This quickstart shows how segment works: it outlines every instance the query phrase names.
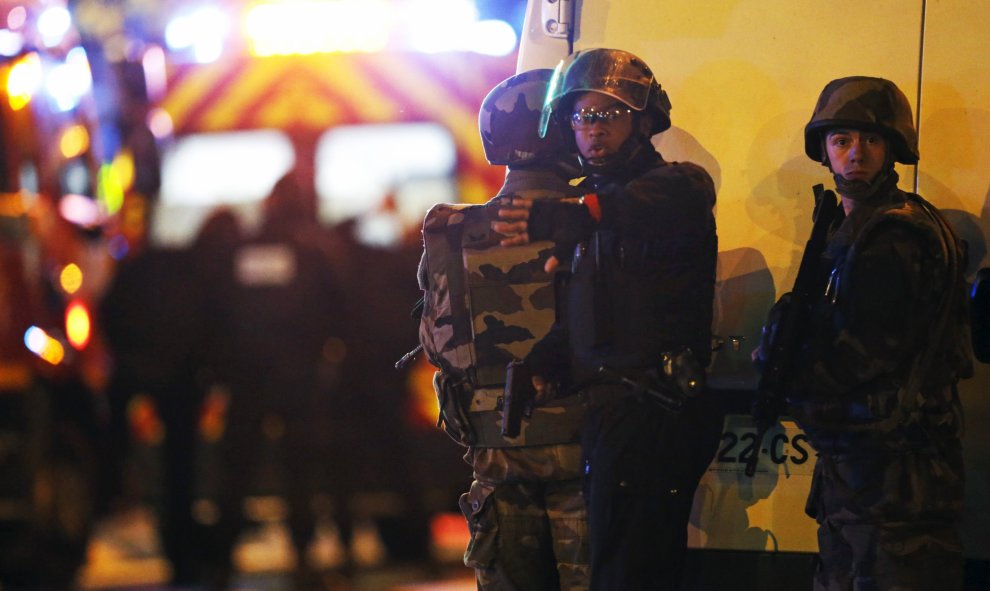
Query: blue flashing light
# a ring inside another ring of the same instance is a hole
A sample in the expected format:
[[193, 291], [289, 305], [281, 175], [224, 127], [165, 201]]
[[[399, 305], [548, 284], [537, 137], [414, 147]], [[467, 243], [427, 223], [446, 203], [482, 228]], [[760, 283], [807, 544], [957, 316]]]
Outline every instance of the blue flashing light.
[[37, 20], [37, 27], [44, 44], [48, 47], [54, 47], [60, 44], [72, 27], [72, 20], [70, 12], [66, 7], [60, 6], [52, 6], [44, 10], [39, 16]]
[[[512, 25], [501, 20], [479, 20], [479, 12], [475, 0], [408, 0], [398, 3], [381, 0], [264, 0], [251, 4], [242, 14], [246, 46], [254, 56], [295, 55], [340, 52], [376, 52], [388, 49], [409, 50], [425, 53], [468, 51], [486, 55], [501, 56], [510, 54], [517, 46], [517, 34]], [[200, 63], [212, 62], [219, 58], [232, 27], [227, 14], [213, 6], [172, 18], [165, 30], [166, 45], [172, 51]]]
[[126, 256], [130, 249], [130, 246], [126, 238], [122, 235], [119, 234], [112, 237], [108, 242], [109, 255], [116, 261], [120, 261]]
[[412, 49], [426, 53], [434, 53], [459, 49], [467, 40], [473, 25], [478, 20], [478, 12], [475, 3], [467, 0], [412, 0], [406, 8], [405, 28]]
[[0, 55], [8, 57], [12, 57], [17, 55], [24, 49], [24, 38], [22, 34], [8, 29], [0, 29]]
[[84, 96], [92, 90], [92, 76], [85, 50], [81, 47], [76, 47], [69, 51], [66, 57], [66, 61], [52, 69], [47, 76], [46, 89], [60, 110], [64, 112], [75, 108]]
[[46, 332], [42, 329], [36, 326], [31, 326], [25, 331], [24, 338], [24, 343], [28, 350], [37, 355], [40, 355], [44, 350], [49, 338]]
[[230, 28], [229, 20], [226, 14], [216, 7], [203, 7], [191, 13], [176, 17], [169, 22], [165, 30], [165, 42], [171, 51], [189, 51], [197, 63], [208, 63], [217, 60], [222, 54], [224, 47], [224, 40]]
[[334, 2], [299, 1], [293, 2], [260, 4], [253, 7], [245, 17], [245, 30], [250, 43], [252, 53], [259, 56], [325, 53], [341, 51], [352, 52], [370, 52], [383, 50], [388, 45], [390, 32], [393, 26], [391, 7], [380, 0], [338, 0]]
[[515, 30], [508, 22], [501, 20], [483, 20], [476, 23], [470, 36], [470, 45], [463, 48], [481, 54], [495, 56], [503, 56], [508, 55], [516, 49], [518, 39]]
[[193, 54], [196, 62], [202, 64], [211, 63], [218, 60], [221, 56], [223, 52], [224, 45], [221, 39], [217, 38], [202, 38], [197, 41], [193, 48]]

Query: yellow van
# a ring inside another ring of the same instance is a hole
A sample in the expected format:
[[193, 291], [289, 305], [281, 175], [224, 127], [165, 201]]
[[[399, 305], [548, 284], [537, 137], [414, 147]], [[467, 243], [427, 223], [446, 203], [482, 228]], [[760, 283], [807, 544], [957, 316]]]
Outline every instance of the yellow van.
[[[990, 27], [990, 13], [984, 3], [955, 0], [933, 3], [922, 0], [869, 2], [798, 0], [751, 2], [529, 0], [516, 71], [555, 66], [568, 53], [597, 46], [631, 51], [651, 65], [671, 99], [673, 127], [653, 140], [667, 160], [693, 161], [711, 172], [718, 190], [717, 219], [720, 246], [714, 328], [718, 346], [710, 371], [710, 385], [729, 410], [720, 448], [697, 492], [690, 528], [691, 547], [747, 567], [723, 569], [737, 580], [730, 588], [748, 588], [738, 579], [744, 571], [763, 576], [761, 588], [788, 588], [784, 572], [790, 563], [795, 573], [806, 570], [817, 547], [816, 524], [803, 513], [815, 455], [804, 434], [788, 419], [759, 444], [747, 411], [759, 379], [749, 360], [768, 310], [778, 296], [792, 287], [811, 224], [814, 184], [822, 181], [822, 169], [803, 154], [803, 131], [821, 87], [830, 80], [848, 75], [871, 75], [891, 79], [908, 95], [917, 118], [922, 158], [917, 166], [898, 166], [902, 187], [918, 192], [941, 208], [970, 249], [969, 278], [987, 264], [988, 206], [990, 194], [990, 143], [983, 140], [990, 131], [990, 69], [982, 58], [985, 33]], [[990, 557], [990, 443], [979, 426], [990, 411], [987, 395], [990, 370], [984, 365], [960, 388], [969, 428], [964, 440], [967, 475], [967, 505], [963, 531], [967, 559], [984, 565]], [[755, 476], [744, 474], [744, 463], [751, 453], [761, 454]]]

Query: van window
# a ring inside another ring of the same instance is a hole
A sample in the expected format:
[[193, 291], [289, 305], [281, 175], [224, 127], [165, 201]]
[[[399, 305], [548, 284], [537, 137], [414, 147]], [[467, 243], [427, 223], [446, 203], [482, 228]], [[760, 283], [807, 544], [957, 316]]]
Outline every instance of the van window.
[[257, 222], [259, 202], [270, 192], [272, 186], [295, 164], [295, 153], [290, 139], [282, 132], [274, 130], [256, 130], [218, 133], [204, 133], [181, 137], [164, 151], [162, 157], [162, 182], [158, 202], [152, 219], [151, 242], [164, 245], [185, 245], [191, 241], [202, 221], [215, 207], [222, 204], [231, 206], [242, 214], [248, 224]]
[[435, 123], [408, 123], [343, 126], [328, 130], [320, 139], [316, 149], [316, 191], [319, 198], [320, 219], [325, 223], [335, 223], [352, 218], [358, 219], [359, 238], [369, 243], [388, 244], [397, 240], [402, 231], [420, 224], [427, 209], [435, 203], [456, 200], [454, 174], [456, 163], [456, 150], [453, 138], [447, 128]]

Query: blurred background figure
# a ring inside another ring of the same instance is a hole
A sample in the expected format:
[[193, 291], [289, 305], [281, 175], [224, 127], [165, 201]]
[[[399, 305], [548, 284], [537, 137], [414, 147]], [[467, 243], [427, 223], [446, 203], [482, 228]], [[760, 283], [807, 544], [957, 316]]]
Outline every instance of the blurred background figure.
[[[314, 501], [327, 485], [327, 460], [332, 451], [329, 404], [336, 389], [336, 374], [326, 368], [335, 362], [334, 351], [340, 329], [342, 303], [340, 287], [328, 260], [320, 251], [316, 238], [319, 232], [304, 192], [291, 171], [277, 182], [263, 205], [263, 220], [257, 233], [243, 241], [233, 253], [231, 291], [216, 300], [217, 307], [227, 309], [216, 317], [219, 323], [210, 355], [220, 382], [229, 386], [230, 400], [224, 435], [218, 495], [220, 515], [217, 527], [216, 570], [211, 580], [215, 586], [225, 585], [233, 569], [231, 553], [244, 526], [244, 500], [251, 494], [280, 492], [287, 509], [287, 519], [296, 556], [296, 577], [299, 587], [309, 586], [315, 578], [307, 562], [307, 548], [315, 533]], [[277, 472], [269, 480], [257, 469], [268, 451], [275, 453], [274, 460], [264, 464]], [[279, 490], [263, 490], [273, 482]]]
[[[122, 263], [102, 304], [104, 329], [114, 363], [108, 394], [110, 425], [107, 440], [100, 506], [104, 513], [116, 512], [143, 497], [158, 500], [160, 534], [163, 552], [171, 564], [172, 582], [178, 585], [191, 584], [198, 579], [198, 555], [196, 527], [192, 514], [197, 421], [204, 393], [196, 378], [203, 358], [202, 347], [208, 333], [205, 285], [197, 276], [191, 250], [148, 248]], [[149, 486], [149, 480], [126, 468], [136, 445], [160, 445], [160, 490]]]
[[216, 500], [221, 477], [219, 459], [226, 414], [230, 401], [229, 383], [235, 360], [228, 332], [231, 321], [229, 302], [235, 287], [233, 263], [235, 252], [245, 237], [239, 216], [232, 209], [220, 205], [203, 222], [189, 249], [195, 256], [192, 267], [195, 273], [195, 283], [201, 294], [201, 340], [194, 349], [197, 358], [196, 383], [203, 396], [196, 415], [185, 427], [193, 447], [187, 461], [194, 464], [185, 474], [190, 481], [180, 487], [183, 494], [193, 495], [182, 499], [183, 503], [192, 503], [190, 511], [197, 524], [197, 542], [194, 546], [202, 561], [197, 576], [198, 582], [209, 582], [225, 571], [230, 550], [216, 526], [219, 515]]
[[[423, 442], [410, 418], [410, 399], [407, 395], [409, 373], [393, 370], [393, 365], [411, 346], [410, 332], [415, 326], [408, 313], [419, 294], [416, 286], [408, 281], [407, 273], [417, 265], [419, 245], [415, 237], [406, 240], [399, 235], [387, 244], [369, 244], [359, 239], [361, 221], [353, 218], [332, 228], [336, 244], [334, 261], [352, 294], [345, 337], [347, 359], [343, 367], [341, 395], [335, 404], [335, 427], [347, 452], [333, 458], [346, 472], [338, 483], [345, 505], [338, 518], [343, 539], [354, 551], [354, 566], [370, 566], [369, 562], [420, 562], [429, 560], [429, 486], [439, 484], [430, 478], [438, 473], [437, 466], [422, 466], [416, 450]], [[366, 538], [360, 534], [370, 532], [381, 545], [376, 555], [367, 553]], [[441, 463], [440, 456], [455, 463], [460, 461], [449, 453], [427, 457], [425, 461]], [[390, 199], [386, 198], [377, 216], [388, 215]]]

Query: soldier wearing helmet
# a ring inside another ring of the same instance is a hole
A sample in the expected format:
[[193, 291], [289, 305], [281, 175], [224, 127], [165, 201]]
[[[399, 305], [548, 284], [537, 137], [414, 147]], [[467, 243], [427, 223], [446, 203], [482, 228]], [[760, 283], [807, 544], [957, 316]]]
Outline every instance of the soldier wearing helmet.
[[565, 171], [565, 178], [569, 180], [576, 172], [574, 159], [559, 129], [552, 129], [542, 134], [537, 133], [543, 107], [547, 94], [547, 86], [554, 72], [549, 69], [534, 69], [509, 77], [490, 91], [483, 101], [479, 113], [479, 130], [486, 159], [493, 165], [507, 165], [513, 170], [536, 164], [549, 164], [553, 167], [566, 162], [569, 166]]
[[824, 87], [805, 132], [805, 153], [831, 170], [845, 213], [832, 227], [819, 272], [829, 279], [825, 295], [813, 307], [811, 326], [799, 348], [795, 382], [789, 400], [790, 412], [807, 432], [819, 455], [806, 510], [819, 524], [819, 563], [815, 575], [815, 590], [892, 589], [961, 589], [963, 556], [956, 526], [963, 500], [963, 465], [960, 440], [962, 414], [955, 382], [972, 374], [972, 359], [964, 282], [965, 255], [962, 245], [937, 209], [919, 196], [899, 189], [894, 163], [915, 164], [920, 155], [909, 102], [896, 85], [887, 79], [856, 76], [831, 81]]
[[[441, 276], [440, 247], [432, 246], [431, 234], [444, 230], [440, 245], [462, 242], [479, 217], [489, 224], [503, 203], [509, 208], [514, 199], [555, 201], [582, 194], [568, 182], [579, 174], [578, 163], [560, 133], [537, 134], [551, 69], [524, 71], [498, 84], [483, 100], [479, 115], [479, 129], [486, 157], [491, 164], [508, 166], [503, 188], [486, 206], [438, 205], [428, 213], [424, 226], [425, 249], [419, 272], [420, 285], [426, 295], [420, 336], [430, 360], [439, 368], [435, 381], [446, 431], [468, 448], [464, 459], [472, 466], [474, 481], [459, 502], [472, 536], [463, 561], [475, 570], [479, 590], [487, 591], [587, 590], [589, 575], [586, 512], [581, 489], [581, 458], [580, 437], [586, 406], [578, 395], [541, 399], [530, 409], [517, 436], [504, 436], [499, 425], [508, 347], [527, 352], [552, 322], [554, 316], [551, 277], [542, 269], [553, 243], [534, 243], [533, 248], [508, 250], [499, 245], [498, 234], [479, 231], [481, 241], [447, 253], [449, 258], [469, 260], [467, 273], [486, 273], [487, 296], [471, 301], [471, 367], [464, 367], [463, 343], [450, 336], [451, 326], [461, 323], [455, 312], [430, 299], [431, 286], [453, 284], [457, 279]], [[528, 277], [526, 285], [507, 284], [510, 277]], [[494, 384], [498, 398], [486, 396]], [[460, 424], [453, 417], [465, 417]]]
[[[693, 369], [693, 387], [703, 391], [704, 366], [709, 363], [717, 240], [714, 217], [715, 189], [710, 175], [698, 165], [665, 161], [654, 148], [650, 137], [670, 127], [670, 102], [648, 66], [632, 53], [613, 49], [586, 49], [569, 56], [557, 67], [541, 122], [547, 134], [564, 129], [579, 155], [585, 179], [579, 185], [585, 195], [580, 203], [513, 200], [519, 209], [504, 208], [498, 230], [517, 233], [503, 242], [509, 245], [550, 237], [558, 243], [548, 270], [570, 261], [571, 274], [563, 299], [566, 303], [562, 322], [528, 356], [537, 390], [581, 391], [592, 405], [584, 439], [585, 485], [591, 547], [591, 589], [678, 589], [686, 545], [687, 527], [694, 492], [717, 447], [722, 418], [704, 395], [686, 400], [678, 413], [644, 392], [669, 386], [660, 360], [678, 351]], [[621, 378], [640, 385], [629, 389]]]
[[[880, 199], [885, 187], [896, 185], [895, 161], [910, 166], [918, 162], [917, 135], [914, 128], [910, 106], [907, 99], [897, 86], [886, 79], [857, 76], [833, 80], [822, 91], [811, 119], [805, 128], [805, 151], [810, 158], [830, 168], [838, 191], [845, 198], [843, 203], [846, 210], [854, 203]], [[846, 162], [847, 150], [837, 150], [836, 154], [831, 154], [830, 147], [849, 146], [855, 140], [863, 140], [867, 153], [854, 154], [854, 162]], [[882, 159], [870, 158], [868, 153], [871, 146], [882, 152]]]

